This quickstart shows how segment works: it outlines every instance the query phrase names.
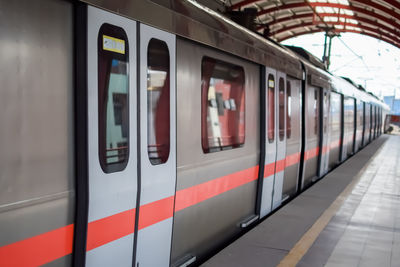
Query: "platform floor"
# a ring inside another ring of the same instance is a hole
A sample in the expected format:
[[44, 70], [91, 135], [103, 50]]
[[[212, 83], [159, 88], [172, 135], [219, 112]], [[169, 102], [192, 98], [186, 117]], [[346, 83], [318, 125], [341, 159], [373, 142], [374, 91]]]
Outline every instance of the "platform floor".
[[383, 135], [326, 176], [313, 186], [209, 260], [202, 265], [207, 267], [240, 266], [299, 266], [303, 267], [318, 266], [400, 266], [400, 136], [387, 136]]

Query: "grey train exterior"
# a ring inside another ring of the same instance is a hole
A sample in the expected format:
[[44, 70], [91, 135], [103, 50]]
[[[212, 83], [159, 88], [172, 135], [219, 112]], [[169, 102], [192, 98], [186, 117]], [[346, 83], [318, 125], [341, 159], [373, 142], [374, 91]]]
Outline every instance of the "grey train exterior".
[[341, 78], [332, 76], [286, 48], [267, 40], [193, 1], [132, 0], [108, 1], [19, 0], [15, 1], [0, 0], [1, 103], [0, 157], [0, 266], [177, 266], [198, 265], [213, 253], [321, 178], [329, 171], [382, 134], [382, 123], [387, 107], [374, 97]]

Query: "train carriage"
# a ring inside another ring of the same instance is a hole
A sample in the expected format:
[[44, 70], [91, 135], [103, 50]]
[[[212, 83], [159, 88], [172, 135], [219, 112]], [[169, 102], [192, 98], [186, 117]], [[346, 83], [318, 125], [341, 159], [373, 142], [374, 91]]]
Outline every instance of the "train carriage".
[[333, 76], [317, 64], [285, 47], [265, 39], [193, 1], [161, 1], [157, 0], [113, 1], [88, 0], [84, 1], [42, 0], [38, 3], [26, 0], [10, 1], [0, 0], [0, 50], [2, 54], [0, 103], [4, 110], [0, 116], [0, 158], [0, 266], [35, 266], [47, 264], [54, 266], [177, 266], [198, 265], [213, 253], [290, 200], [382, 133], [382, 119], [388, 109], [382, 102], [349, 82]]

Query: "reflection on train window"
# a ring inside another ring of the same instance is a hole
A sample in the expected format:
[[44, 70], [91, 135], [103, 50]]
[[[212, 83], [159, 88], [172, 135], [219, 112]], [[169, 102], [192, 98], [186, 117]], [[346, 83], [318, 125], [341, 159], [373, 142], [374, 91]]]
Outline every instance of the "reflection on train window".
[[349, 97], [344, 97], [344, 131], [345, 135], [348, 135], [346, 138], [346, 136], [344, 137], [344, 141], [350, 142], [350, 133], [353, 133], [352, 128], [353, 130], [354, 124], [354, 112], [355, 110], [354, 99]]
[[275, 82], [273, 74], [269, 74], [268, 79], [268, 104], [267, 102], [268, 108], [268, 115], [267, 113], [268, 119], [268, 139], [269, 143], [270, 143], [274, 142], [275, 134]]
[[318, 89], [315, 89], [314, 92], [314, 107], [313, 105], [314, 111], [314, 135], [317, 135], [318, 133], [318, 102]]
[[244, 83], [245, 79], [244, 70], [242, 67], [208, 57], [203, 57], [202, 62], [202, 80], [201, 85], [202, 107], [202, 146], [204, 153], [207, 153], [239, 147], [243, 145], [245, 140], [245, 92]]
[[148, 155], [150, 162], [154, 165], [165, 163], [168, 159], [170, 150], [170, 92], [169, 65], [170, 67], [169, 51], [166, 43], [162, 41], [153, 38], [150, 41], [148, 46], [147, 69], [147, 126], [148, 148]]
[[286, 95], [287, 97], [287, 106], [286, 110], [287, 114], [286, 121], [286, 138], [289, 139], [291, 138], [291, 111], [292, 105], [291, 107], [292, 102], [291, 91], [291, 85], [290, 81], [287, 81]]
[[357, 100], [357, 131], [362, 130], [364, 122], [363, 121], [363, 102], [361, 100]]
[[285, 132], [285, 108], [285, 85], [284, 80], [283, 78], [279, 78], [279, 140], [282, 141], [284, 140]]
[[100, 164], [104, 172], [109, 173], [123, 170], [127, 164], [129, 156], [129, 105], [128, 101], [129, 89], [129, 58], [128, 41], [125, 31], [121, 28], [108, 24], [103, 24], [99, 30], [98, 41], [98, 101], [99, 145], [99, 158]]
[[340, 136], [341, 128], [341, 95], [337, 93], [333, 92], [331, 92], [330, 117], [330, 128], [331, 134], [335, 136], [336, 137]]
[[328, 119], [329, 105], [330, 105], [329, 100], [328, 92], [326, 90], [323, 94], [323, 132], [326, 133], [328, 128]]

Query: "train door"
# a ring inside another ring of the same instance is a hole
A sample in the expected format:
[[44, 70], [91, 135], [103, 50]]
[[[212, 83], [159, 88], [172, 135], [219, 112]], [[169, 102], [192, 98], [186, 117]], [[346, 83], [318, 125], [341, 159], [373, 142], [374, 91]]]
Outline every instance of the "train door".
[[265, 145], [265, 158], [264, 179], [262, 187], [260, 217], [263, 217], [268, 214], [271, 210], [274, 182], [275, 167], [277, 144], [277, 137], [276, 120], [277, 100], [276, 71], [270, 68], [266, 68], [266, 117], [267, 133]]
[[364, 125], [365, 129], [364, 131], [363, 146], [367, 145], [370, 141], [370, 132], [371, 114], [371, 106], [369, 103], [365, 103], [364, 116]]
[[378, 132], [378, 136], [380, 136], [382, 132], [382, 109], [380, 106], [378, 109], [378, 128], [379, 126]]
[[354, 143], [355, 130], [354, 126], [355, 124], [354, 120], [355, 116], [355, 99], [348, 97], [344, 97], [343, 108], [343, 112], [342, 116], [343, 122], [343, 132], [342, 149], [341, 160], [345, 160], [346, 159], [353, 153]]
[[176, 149], [175, 82], [175, 36], [140, 23], [140, 149], [140, 207], [138, 211], [138, 224], [136, 258], [136, 266], [168, 266], [170, 262], [170, 255], [172, 232], [173, 211], [176, 179]]
[[362, 145], [360, 146], [364, 147], [367, 143], [367, 139], [368, 123], [368, 104], [363, 101], [363, 124], [362, 141]]
[[285, 162], [286, 152], [286, 104], [286, 74], [279, 72], [277, 72], [278, 85], [276, 97], [276, 102], [277, 104], [276, 115], [277, 139], [277, 147], [275, 169], [272, 209], [274, 209], [280, 205], [282, 201], [282, 197], [283, 183], [286, 161]]
[[355, 147], [354, 152], [356, 152], [360, 149], [362, 145], [363, 131], [363, 124], [364, 126], [363, 119], [363, 103], [361, 100], [357, 99], [356, 102], [356, 130], [355, 139], [356, 139], [355, 143]]
[[282, 201], [283, 201], [292, 196], [297, 192], [299, 172], [299, 166], [301, 146], [301, 125], [302, 121], [301, 114], [301, 81], [287, 77], [286, 90], [286, 154], [284, 178], [283, 184]]
[[320, 88], [308, 85], [305, 91], [305, 121], [303, 122], [305, 129], [305, 137], [304, 160], [304, 165], [303, 169], [304, 171], [302, 183], [302, 189], [306, 187], [316, 180], [318, 175], [318, 168], [319, 146], [320, 134], [319, 136], [320, 128]]
[[322, 95], [323, 97], [321, 102], [322, 108], [321, 108], [323, 113], [322, 116], [322, 127], [320, 145], [320, 152], [321, 150], [320, 159], [321, 157], [319, 172], [319, 178], [328, 172], [329, 152], [330, 138], [330, 134], [329, 127], [331, 119], [332, 119], [330, 115], [330, 91], [326, 89], [322, 89], [323, 94]]
[[340, 148], [342, 141], [341, 139], [342, 135], [342, 95], [338, 93], [331, 92], [330, 115], [329, 126], [328, 132], [329, 131], [330, 138], [328, 146], [329, 152], [329, 164], [328, 168], [331, 169], [339, 163], [340, 159]]
[[377, 106], [374, 106], [373, 111], [373, 136], [374, 140], [376, 138], [377, 126]]
[[87, 47], [88, 125], [88, 169], [89, 191], [86, 255], [86, 266], [131, 266], [133, 259], [135, 219], [138, 181], [137, 172], [137, 128], [136, 111], [137, 107], [136, 88], [137, 81], [136, 74], [136, 22], [93, 7], [87, 7]]

